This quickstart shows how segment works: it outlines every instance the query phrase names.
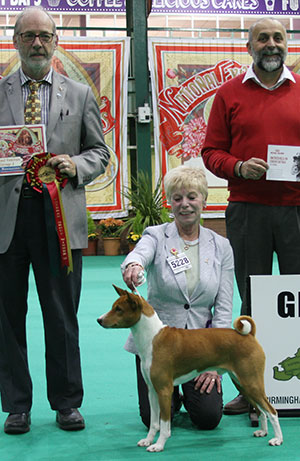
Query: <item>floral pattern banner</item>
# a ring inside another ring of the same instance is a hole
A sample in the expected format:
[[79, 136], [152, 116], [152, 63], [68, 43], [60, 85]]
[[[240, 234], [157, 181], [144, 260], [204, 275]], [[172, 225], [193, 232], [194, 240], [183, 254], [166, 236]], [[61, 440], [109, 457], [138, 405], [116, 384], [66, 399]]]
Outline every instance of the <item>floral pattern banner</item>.
[[[155, 149], [155, 176], [165, 175], [168, 170], [182, 164], [204, 167], [201, 157], [201, 150], [205, 136], [207, 123], [214, 96], [218, 88], [225, 82], [246, 71], [252, 60], [246, 49], [246, 40], [235, 41], [231, 40], [179, 39], [164, 39], [150, 38], [149, 42], [150, 64], [152, 84]], [[226, 181], [215, 176], [206, 170], [209, 188], [209, 193], [206, 212], [223, 214], [226, 208], [228, 194]], [[288, 57], [286, 63], [292, 71], [299, 73], [299, 59], [300, 43], [295, 41], [290, 43]]]
[[[88, 207], [92, 214], [96, 218], [111, 216], [119, 217], [127, 215], [128, 202], [119, 192], [128, 184], [127, 151], [127, 93], [130, 38], [91, 39], [83, 38], [65, 39], [61, 38], [53, 59], [52, 65], [56, 71], [91, 87], [99, 106], [105, 141], [109, 149], [111, 157], [106, 172], [98, 177], [86, 187], [86, 197]], [[11, 42], [5, 38], [1, 39], [0, 57], [0, 73], [3, 77], [15, 71], [19, 66], [19, 59]]]

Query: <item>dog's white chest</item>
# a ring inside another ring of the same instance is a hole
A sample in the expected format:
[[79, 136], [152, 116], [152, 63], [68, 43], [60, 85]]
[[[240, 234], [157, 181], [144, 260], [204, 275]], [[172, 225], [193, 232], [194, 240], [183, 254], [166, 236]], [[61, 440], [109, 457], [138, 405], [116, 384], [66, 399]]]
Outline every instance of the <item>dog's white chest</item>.
[[153, 339], [158, 334], [161, 329], [165, 327], [159, 318], [156, 313], [150, 317], [145, 316], [147, 315], [142, 314], [139, 321], [131, 329], [132, 334], [140, 357], [144, 363], [150, 363], [149, 367], [150, 369], [152, 359]]

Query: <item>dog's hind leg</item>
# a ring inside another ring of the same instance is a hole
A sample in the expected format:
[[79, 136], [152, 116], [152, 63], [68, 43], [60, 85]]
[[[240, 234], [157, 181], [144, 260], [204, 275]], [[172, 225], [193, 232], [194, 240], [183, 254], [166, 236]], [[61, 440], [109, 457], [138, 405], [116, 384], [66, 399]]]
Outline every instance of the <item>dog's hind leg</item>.
[[269, 419], [273, 429], [275, 437], [269, 440], [269, 445], [274, 446], [280, 446], [283, 442], [283, 437], [279, 422], [278, 415], [275, 409], [270, 405], [267, 400], [267, 406], [271, 406], [271, 411], [269, 411], [265, 408], [263, 408], [257, 405], [260, 411], [260, 416], [261, 430], [255, 431], [253, 435], [256, 437], [265, 437], [268, 433], [268, 425], [267, 418]]
[[265, 437], [268, 433], [268, 426], [267, 417], [264, 411], [260, 411], [259, 417], [260, 423], [260, 429], [259, 429], [253, 433], [253, 436], [258, 437]]
[[269, 413], [268, 416], [272, 425], [274, 431], [275, 437], [269, 440], [269, 445], [273, 446], [277, 446], [282, 444], [283, 442], [283, 437], [281, 429], [279, 422], [277, 411], [275, 414]]
[[142, 439], [138, 442], [138, 446], [149, 447], [152, 443], [156, 434], [159, 430], [159, 425], [160, 413], [158, 397], [152, 385], [148, 383], [148, 392], [150, 407], [150, 424], [148, 433], [146, 438]]
[[269, 402], [265, 394], [264, 385], [263, 380], [256, 379], [255, 383], [256, 383], [255, 387], [251, 386], [251, 388], [248, 383], [241, 386], [245, 389], [245, 394], [249, 401], [260, 413], [260, 421], [261, 427], [259, 430], [255, 431], [253, 435], [256, 437], [265, 437], [268, 433], [268, 425], [267, 418], [269, 418], [273, 428], [275, 437], [269, 440], [269, 445], [274, 446], [280, 446], [283, 442], [283, 438], [282, 433], [279, 422], [277, 412], [273, 406]]

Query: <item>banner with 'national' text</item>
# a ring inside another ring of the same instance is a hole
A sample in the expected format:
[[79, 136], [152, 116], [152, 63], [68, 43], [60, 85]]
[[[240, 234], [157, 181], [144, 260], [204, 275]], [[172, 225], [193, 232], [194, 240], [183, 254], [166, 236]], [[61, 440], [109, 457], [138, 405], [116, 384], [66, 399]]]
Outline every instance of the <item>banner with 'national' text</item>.
[[[155, 173], [156, 179], [160, 176], [164, 176], [168, 170], [182, 164], [204, 167], [201, 155], [201, 150], [204, 141], [208, 119], [215, 93], [222, 84], [239, 74], [245, 72], [252, 61], [246, 47], [246, 40], [216, 39], [167, 39], [149, 38], [150, 67], [152, 86], [155, 150]], [[206, 170], [209, 188], [207, 207], [206, 212], [223, 214], [226, 208], [228, 194], [226, 181], [215, 176]], [[299, 54], [300, 48], [300, 42], [294, 41], [289, 43], [289, 50], [286, 63], [290, 70], [300, 74]]]

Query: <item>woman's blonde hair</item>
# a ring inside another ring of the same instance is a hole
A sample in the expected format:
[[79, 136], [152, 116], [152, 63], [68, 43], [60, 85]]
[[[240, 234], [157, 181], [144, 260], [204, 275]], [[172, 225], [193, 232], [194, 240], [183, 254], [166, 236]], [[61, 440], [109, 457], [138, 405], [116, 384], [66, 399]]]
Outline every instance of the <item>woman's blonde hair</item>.
[[171, 196], [174, 191], [183, 188], [187, 190], [195, 189], [197, 192], [201, 193], [205, 201], [206, 201], [208, 194], [208, 186], [205, 173], [203, 169], [199, 167], [190, 167], [183, 165], [181, 165], [168, 171], [164, 178], [164, 184], [166, 196], [167, 199], [170, 203]]

